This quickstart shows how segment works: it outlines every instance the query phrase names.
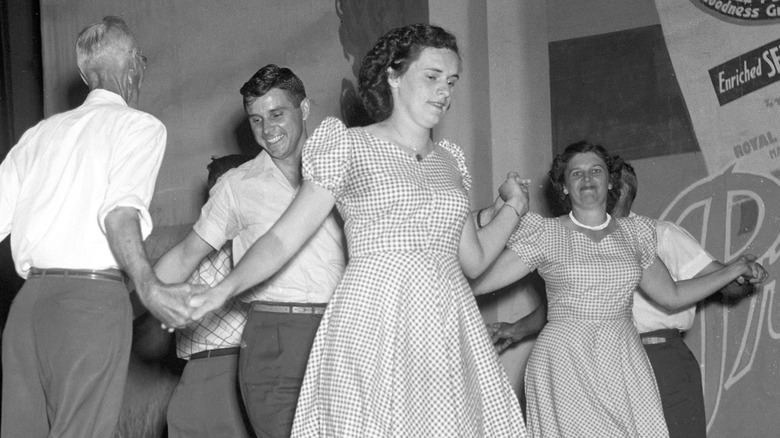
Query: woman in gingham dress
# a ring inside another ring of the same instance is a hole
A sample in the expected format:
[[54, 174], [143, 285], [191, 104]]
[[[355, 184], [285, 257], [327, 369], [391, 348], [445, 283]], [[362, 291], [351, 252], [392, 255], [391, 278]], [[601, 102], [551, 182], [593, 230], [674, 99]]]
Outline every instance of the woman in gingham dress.
[[290, 208], [266, 235], [259, 239], [226, 280], [208, 296], [234, 293], [263, 280], [277, 269], [312, 233], [335, 204], [343, 217], [350, 255], [347, 269], [325, 313], [313, 345], [291, 435], [296, 437], [525, 437], [525, 429], [519, 403], [499, 363], [463, 272], [476, 277], [498, 256], [527, 206], [527, 183], [510, 174], [499, 191], [506, 202], [490, 225], [477, 231], [469, 213], [469, 175], [462, 150], [450, 141], [430, 142], [431, 130], [447, 111], [461, 65], [454, 36], [433, 25], [410, 25], [388, 32], [365, 57], [360, 74], [360, 93], [367, 110], [378, 122], [367, 127], [349, 129], [335, 117], [326, 119], [307, 142], [303, 154], [304, 183]]
[[613, 220], [607, 212], [619, 195], [620, 170], [601, 146], [580, 142], [572, 145], [555, 158], [550, 175], [552, 185], [569, 214], [555, 218], [544, 218], [534, 213], [525, 214], [510, 240], [507, 249], [490, 269], [472, 285], [476, 293], [484, 293], [508, 285], [537, 268], [546, 283], [548, 302], [548, 322], [537, 339], [526, 369], [527, 422], [529, 434], [534, 437], [664, 437], [668, 435], [654, 376], [631, 317], [633, 291], [640, 286], [657, 302], [671, 309], [683, 307], [700, 300], [741, 275], [755, 277], [761, 273], [753, 262], [743, 260], [708, 276], [675, 284], [656, 254], [655, 222], [648, 218], [637, 216]]

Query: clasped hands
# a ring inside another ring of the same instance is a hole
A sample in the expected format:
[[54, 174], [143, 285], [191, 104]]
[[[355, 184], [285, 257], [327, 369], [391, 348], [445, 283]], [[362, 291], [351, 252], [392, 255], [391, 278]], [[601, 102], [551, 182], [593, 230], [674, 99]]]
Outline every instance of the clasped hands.
[[509, 172], [506, 179], [498, 189], [498, 196], [493, 206], [493, 211], [495, 215], [504, 203], [513, 208], [520, 217], [526, 214], [529, 210], [529, 187], [532, 182], [528, 179], [523, 179], [515, 172]]
[[743, 254], [731, 263], [730, 266], [735, 266], [739, 271], [739, 276], [731, 283], [722, 289], [720, 293], [729, 298], [739, 298], [748, 295], [753, 292], [755, 284], [763, 283], [768, 277], [768, 273], [764, 267], [756, 261], [757, 257], [752, 254]]
[[186, 283], [170, 284], [165, 284], [157, 282], [148, 286], [145, 291], [138, 290], [142, 302], [152, 315], [161, 322], [161, 328], [172, 332], [177, 328], [182, 328], [201, 319], [208, 313], [221, 307], [227, 298], [218, 287], [211, 288], [207, 285], [198, 285]]

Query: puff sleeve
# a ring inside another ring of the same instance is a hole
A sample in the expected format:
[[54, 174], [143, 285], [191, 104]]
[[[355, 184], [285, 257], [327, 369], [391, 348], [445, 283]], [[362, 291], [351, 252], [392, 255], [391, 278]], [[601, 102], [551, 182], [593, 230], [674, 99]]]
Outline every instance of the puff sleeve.
[[345, 125], [339, 119], [332, 117], [327, 117], [319, 126], [305, 144], [302, 154], [302, 172], [304, 180], [309, 180], [330, 191], [335, 197], [339, 197], [344, 189], [351, 163], [351, 152], [354, 146], [348, 135], [348, 131]]
[[523, 262], [532, 270], [537, 269], [544, 261], [544, 252], [543, 244], [546, 234], [546, 229], [544, 225], [544, 219], [536, 213], [529, 212], [523, 216], [508, 240], [507, 247], [518, 255]]
[[455, 158], [457, 166], [461, 173], [463, 187], [467, 192], [470, 190], [472, 182], [472, 178], [468, 170], [466, 163], [465, 155], [460, 147], [453, 143], [443, 138], [439, 143], [442, 148], [446, 150]]
[[644, 216], [637, 215], [628, 218], [633, 221], [634, 227], [636, 244], [641, 268], [644, 269], [648, 268], [655, 260], [657, 253], [656, 225], [654, 220]]

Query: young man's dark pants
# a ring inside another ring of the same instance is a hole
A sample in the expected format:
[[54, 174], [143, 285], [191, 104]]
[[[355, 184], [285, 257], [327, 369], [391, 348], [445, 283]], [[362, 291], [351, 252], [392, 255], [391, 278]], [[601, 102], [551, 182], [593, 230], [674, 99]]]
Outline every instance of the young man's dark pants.
[[241, 350], [239, 356], [239, 383], [250, 421], [258, 438], [285, 438], [290, 436], [296, 407], [312, 344], [321, 320], [326, 305], [254, 302], [243, 332]]
[[706, 417], [703, 396], [701, 373], [698, 362], [680, 336], [679, 330], [659, 330], [641, 334], [644, 346], [656, 377], [670, 438], [706, 438]]

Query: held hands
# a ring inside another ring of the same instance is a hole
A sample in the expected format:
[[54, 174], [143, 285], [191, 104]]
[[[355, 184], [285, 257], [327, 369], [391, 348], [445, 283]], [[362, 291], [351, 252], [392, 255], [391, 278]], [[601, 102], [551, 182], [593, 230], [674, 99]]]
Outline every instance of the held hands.
[[193, 294], [188, 300], [188, 304], [193, 311], [191, 315], [192, 320], [196, 321], [202, 319], [205, 315], [222, 307], [225, 302], [229, 297], [224, 287], [220, 284], [210, 289], [205, 289]]
[[722, 289], [720, 293], [729, 298], [739, 298], [751, 294], [754, 290], [755, 285], [761, 283], [767, 279], [768, 273], [762, 265], [756, 262], [756, 256], [751, 254], [744, 254], [731, 263], [731, 266], [735, 266], [739, 269], [740, 275], [731, 283]]
[[157, 281], [148, 283], [145, 288], [139, 288], [139, 296], [144, 305], [154, 317], [161, 321], [162, 328], [172, 332], [174, 328], [178, 328], [183, 327], [192, 321], [191, 316], [192, 310], [189, 305], [189, 300], [192, 295], [206, 290], [207, 286], [184, 283], [167, 285]]
[[[517, 211], [518, 216], [522, 216], [529, 211], [529, 188], [531, 181], [527, 179], [521, 179], [516, 172], [509, 172], [505, 181], [499, 188], [499, 198], [505, 203]], [[494, 205], [500, 207], [498, 199]]]
[[219, 284], [214, 288], [204, 285], [181, 284], [179, 285], [172, 285], [168, 287], [188, 289], [186, 293], [182, 293], [176, 297], [175, 302], [168, 308], [169, 312], [168, 319], [164, 320], [158, 317], [162, 321], [161, 328], [171, 332], [178, 328], [182, 328], [189, 324], [200, 320], [209, 313], [218, 309], [223, 306], [229, 295], [222, 293], [222, 289]]
[[527, 336], [527, 332], [522, 325], [521, 320], [514, 323], [497, 322], [486, 325], [492, 344], [493, 342], [497, 354], [500, 354], [510, 346], [521, 341]]
[[742, 273], [736, 281], [743, 284], [746, 280], [753, 284], [762, 283], [768, 277], [768, 273], [762, 265], [756, 262], [757, 256], [750, 254], [744, 254], [731, 264], [741, 267]]

